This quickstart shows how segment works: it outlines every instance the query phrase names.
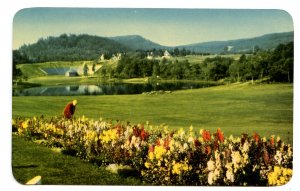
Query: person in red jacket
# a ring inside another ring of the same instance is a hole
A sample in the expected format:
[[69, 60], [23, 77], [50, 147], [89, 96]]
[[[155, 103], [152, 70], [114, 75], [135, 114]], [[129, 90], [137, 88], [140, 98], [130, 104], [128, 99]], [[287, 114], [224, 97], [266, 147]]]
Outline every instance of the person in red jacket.
[[72, 102], [68, 103], [64, 109], [64, 112], [63, 113], [65, 118], [69, 119], [72, 118], [73, 114], [74, 115], [77, 103], [77, 100], [73, 100]]

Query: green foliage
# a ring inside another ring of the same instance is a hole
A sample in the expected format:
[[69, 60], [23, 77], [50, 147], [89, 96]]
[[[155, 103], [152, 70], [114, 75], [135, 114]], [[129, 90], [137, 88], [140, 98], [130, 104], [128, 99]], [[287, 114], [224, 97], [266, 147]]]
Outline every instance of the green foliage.
[[27, 63], [28, 61], [28, 57], [24, 54], [23, 54], [19, 51], [18, 50], [14, 50], [13, 53], [13, 60], [12, 67], [13, 67], [12, 69], [13, 73], [12, 73], [14, 81], [15, 80], [20, 79], [22, 76], [22, 72], [17, 66], [18, 64], [23, 63]]
[[73, 61], [94, 60], [98, 59], [102, 53], [107, 54], [111, 54], [115, 52], [122, 52], [130, 50], [123, 45], [113, 40], [106, 38], [101, 37], [82, 34], [83, 35], [78, 35], [70, 34], [72, 35], [63, 34], [58, 37], [51, 37], [43, 38], [39, 39], [36, 43], [29, 45], [24, 45], [18, 49], [19, 51], [27, 55], [30, 61], [35, 62], [60, 61]]
[[83, 75], [86, 76], [88, 75], [88, 67], [86, 63], [84, 63], [83, 66]]
[[202, 61], [182, 57], [181, 52], [178, 48], [175, 48], [173, 54], [181, 55], [181, 57], [175, 57], [171, 59], [161, 58], [163, 59], [146, 59], [144, 54], [142, 52], [138, 52], [131, 54], [124, 55], [118, 63], [116, 67], [111, 65], [112, 66], [102, 67], [102, 75], [106, 76], [108, 71], [113, 71], [113, 76], [111, 73], [109, 77], [122, 78], [126, 79], [131, 78], [159, 77], [165, 79], [196, 79], [214, 81], [229, 79], [233, 82], [248, 81], [261, 80], [264, 78], [268, 78], [273, 81], [282, 82], [293, 82], [293, 42], [285, 45], [280, 45], [273, 51], [261, 51], [257, 50], [256, 54], [243, 55], [236, 61], [233, 57], [223, 56], [207, 57]]

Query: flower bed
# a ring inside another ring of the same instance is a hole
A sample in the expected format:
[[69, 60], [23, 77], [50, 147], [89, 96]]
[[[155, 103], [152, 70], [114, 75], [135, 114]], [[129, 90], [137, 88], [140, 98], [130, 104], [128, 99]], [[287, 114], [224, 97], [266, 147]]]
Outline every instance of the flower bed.
[[20, 118], [14, 119], [12, 127], [15, 134], [34, 140], [43, 140], [42, 143], [50, 147], [60, 147], [64, 153], [70, 154], [92, 162], [101, 165], [117, 164], [130, 166], [138, 172], [142, 180], [153, 185], [251, 185], [259, 186], [268, 185], [282, 185], [288, 182], [292, 175], [292, 169], [293, 153], [291, 145], [283, 143], [279, 137], [272, 136], [268, 139], [255, 133], [251, 137], [247, 134], [243, 134], [239, 137], [225, 137], [220, 128], [214, 133], [204, 129], [194, 130], [192, 126], [186, 131], [182, 129], [176, 130], [169, 130], [167, 126], [162, 125], [158, 127], [153, 127], [148, 124], [144, 127], [143, 125], [132, 125], [129, 123], [114, 123], [103, 120], [91, 120], [83, 117], [70, 120], [66, 120], [59, 117], [54, 117], [50, 119], [38, 118], [35, 117], [26, 119]]

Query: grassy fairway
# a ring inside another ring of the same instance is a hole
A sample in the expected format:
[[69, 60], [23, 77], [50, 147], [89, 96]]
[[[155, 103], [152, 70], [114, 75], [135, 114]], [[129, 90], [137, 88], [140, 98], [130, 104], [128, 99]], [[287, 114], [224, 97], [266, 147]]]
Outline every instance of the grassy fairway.
[[126, 177], [121, 175], [113, 174], [105, 170], [104, 167], [98, 167], [90, 163], [85, 162], [78, 158], [60, 154], [51, 150], [46, 147], [27, 141], [19, 137], [12, 136], [12, 168], [15, 179], [19, 182], [23, 184], [35, 176], [39, 175], [42, 176], [42, 184], [69, 185], [136, 185], [142, 183], [139, 179], [132, 177]]
[[222, 86], [193, 90], [176, 91], [170, 94], [152, 95], [127, 95], [105, 96], [81, 96], [73, 97], [69, 96], [53, 97], [13, 97], [13, 117], [20, 116], [26, 117], [43, 115], [49, 117], [61, 114], [66, 103], [74, 99], [78, 100], [79, 104], [76, 112], [76, 116], [84, 115], [90, 118], [97, 118], [101, 117], [105, 119], [116, 120], [129, 121], [133, 123], [144, 123], [148, 120], [151, 124], [158, 125], [165, 122], [171, 128], [178, 128], [182, 127], [187, 129], [192, 124], [195, 129], [204, 128], [214, 131], [219, 127], [224, 131], [225, 135], [239, 135], [242, 133], [251, 133], [256, 132], [263, 136], [280, 135], [284, 141], [292, 142], [293, 126], [293, 84], [264, 84], [258, 85], [242, 84], [234, 85]]

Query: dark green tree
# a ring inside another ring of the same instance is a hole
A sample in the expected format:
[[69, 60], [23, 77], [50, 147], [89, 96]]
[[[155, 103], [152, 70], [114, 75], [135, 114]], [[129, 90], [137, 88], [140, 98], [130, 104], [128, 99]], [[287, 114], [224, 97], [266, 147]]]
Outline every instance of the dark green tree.
[[83, 75], [86, 76], [88, 75], [88, 67], [86, 63], [84, 63], [83, 66]]

